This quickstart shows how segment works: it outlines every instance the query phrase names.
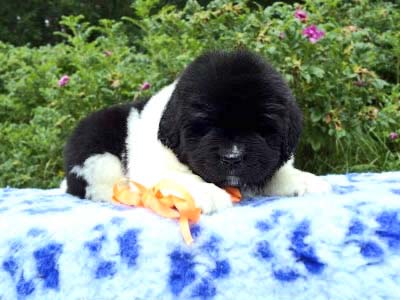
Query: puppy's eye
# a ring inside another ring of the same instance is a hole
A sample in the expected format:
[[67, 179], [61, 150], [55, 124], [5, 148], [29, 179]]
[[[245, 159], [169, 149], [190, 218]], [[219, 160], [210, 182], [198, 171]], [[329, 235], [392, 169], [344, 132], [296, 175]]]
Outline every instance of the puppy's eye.
[[263, 128], [259, 133], [266, 141], [269, 144], [273, 143], [277, 143], [280, 141], [281, 137], [281, 135], [278, 129], [273, 127], [265, 127], [267, 128]]
[[205, 135], [210, 131], [210, 127], [208, 124], [201, 122], [192, 122], [188, 127], [188, 132], [191, 136], [200, 137]]
[[279, 134], [279, 132], [277, 128], [271, 127], [265, 127], [265, 126], [261, 129], [260, 134], [265, 137], [278, 136]]

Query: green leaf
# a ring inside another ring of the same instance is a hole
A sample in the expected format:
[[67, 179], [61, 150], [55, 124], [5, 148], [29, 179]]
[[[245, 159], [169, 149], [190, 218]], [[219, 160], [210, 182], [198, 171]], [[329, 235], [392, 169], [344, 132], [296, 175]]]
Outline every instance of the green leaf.
[[323, 78], [325, 74], [325, 71], [319, 67], [313, 66], [312, 65], [309, 69], [309, 72], [315, 76], [319, 78]]

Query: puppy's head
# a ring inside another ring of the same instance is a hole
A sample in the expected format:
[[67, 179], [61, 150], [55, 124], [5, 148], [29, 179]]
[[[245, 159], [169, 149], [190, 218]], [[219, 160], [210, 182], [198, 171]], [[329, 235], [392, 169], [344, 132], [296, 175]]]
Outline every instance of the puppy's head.
[[280, 75], [258, 55], [241, 50], [232, 52], [210, 52], [199, 57], [187, 67], [180, 77], [160, 122], [159, 135], [161, 142], [173, 150], [179, 160], [189, 166], [192, 171], [207, 181], [223, 187], [229, 186], [259, 188], [293, 155], [301, 130], [301, 114], [288, 87]]

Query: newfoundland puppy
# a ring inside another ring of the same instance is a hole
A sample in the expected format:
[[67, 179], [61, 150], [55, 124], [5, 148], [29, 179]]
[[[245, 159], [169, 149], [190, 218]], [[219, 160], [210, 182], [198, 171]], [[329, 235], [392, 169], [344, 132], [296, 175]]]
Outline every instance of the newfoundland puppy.
[[165, 87], [148, 100], [114, 106], [95, 112], [80, 122], [67, 143], [64, 151], [67, 192], [78, 197], [101, 201], [111, 201], [113, 184], [123, 177], [127, 177], [149, 187], [166, 178], [173, 180], [187, 188], [204, 214], [231, 206], [230, 196], [224, 191], [223, 187], [238, 187], [244, 195], [266, 195], [295, 196], [313, 192], [327, 192], [331, 186], [316, 176], [293, 168], [293, 155], [300, 136], [302, 125], [301, 113], [290, 90], [280, 74], [258, 55], [244, 50], [230, 52], [216, 51], [203, 54], [192, 62], [175, 82]]

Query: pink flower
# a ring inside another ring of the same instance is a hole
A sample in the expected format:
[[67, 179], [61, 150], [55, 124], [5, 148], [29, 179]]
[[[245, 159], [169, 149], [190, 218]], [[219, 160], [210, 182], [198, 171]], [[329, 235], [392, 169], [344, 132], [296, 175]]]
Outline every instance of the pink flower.
[[359, 79], [353, 83], [355, 85], [359, 87], [363, 87], [367, 86], [367, 82], [364, 81], [360, 79]]
[[61, 88], [62, 87], [68, 84], [69, 80], [70, 82], [70, 77], [68, 75], [64, 75], [59, 79], [58, 84]]
[[324, 31], [317, 28], [316, 25], [312, 24], [304, 29], [302, 33], [302, 34], [308, 38], [310, 42], [314, 44], [315, 43], [322, 38], [325, 34], [325, 32]]
[[306, 22], [308, 17], [307, 13], [306, 12], [306, 11], [300, 9], [296, 9], [295, 14], [294, 12], [294, 17], [298, 19], [302, 22]]
[[145, 82], [141, 85], [140, 90], [143, 91], [148, 89], [152, 86], [151, 85], [149, 82]]
[[399, 134], [395, 132], [392, 132], [389, 134], [389, 138], [392, 140], [394, 140], [398, 138], [399, 136]]

